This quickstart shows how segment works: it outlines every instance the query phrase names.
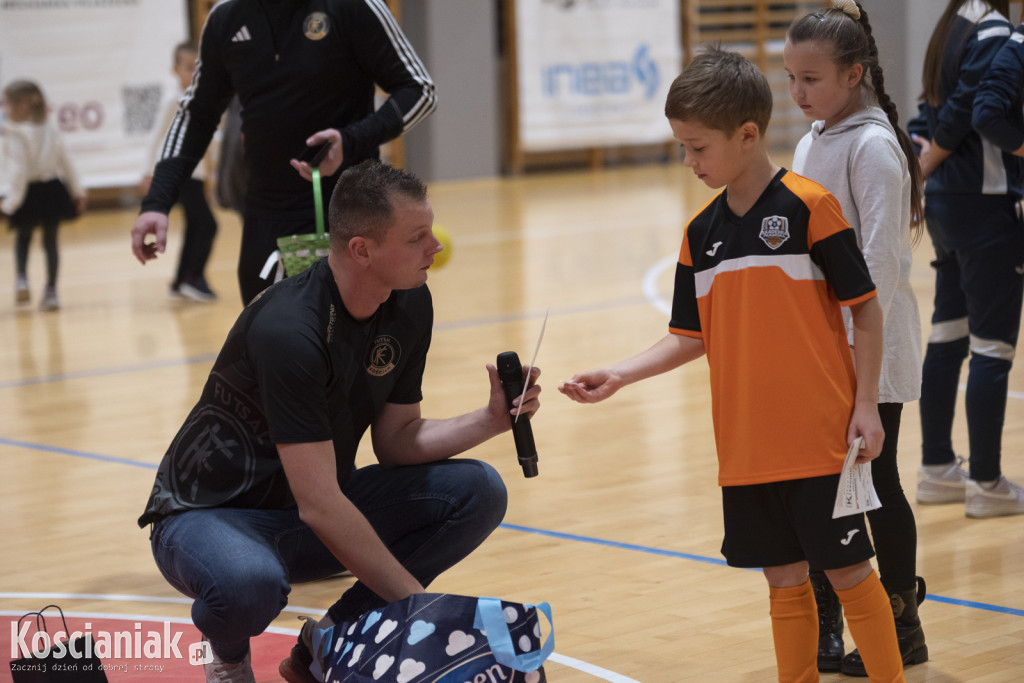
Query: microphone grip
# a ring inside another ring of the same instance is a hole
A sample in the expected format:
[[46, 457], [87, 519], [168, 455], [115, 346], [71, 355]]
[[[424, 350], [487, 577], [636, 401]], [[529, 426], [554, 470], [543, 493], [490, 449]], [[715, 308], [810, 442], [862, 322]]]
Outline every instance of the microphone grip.
[[[522, 467], [524, 476], [528, 478], [537, 476], [538, 472], [537, 462], [538, 458], [531, 425], [529, 415], [523, 412], [517, 420], [514, 414], [509, 415], [513, 435], [519, 463]], [[499, 379], [501, 383], [509, 410], [514, 409], [513, 400], [522, 395], [524, 388], [522, 366], [517, 354], [511, 351], [501, 353], [497, 356], [496, 365]]]

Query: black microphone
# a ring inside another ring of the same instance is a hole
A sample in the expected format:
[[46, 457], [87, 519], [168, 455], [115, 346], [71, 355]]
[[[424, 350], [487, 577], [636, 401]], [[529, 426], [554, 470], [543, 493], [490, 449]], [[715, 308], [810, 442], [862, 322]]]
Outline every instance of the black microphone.
[[[513, 414], [509, 415], [519, 463], [522, 467], [524, 476], [528, 478], [537, 476], [538, 472], [537, 462], [538, 458], [528, 413], [519, 414], [518, 422]], [[497, 357], [496, 364], [498, 376], [503, 388], [509, 410], [514, 409], [513, 400], [523, 394], [523, 369], [519, 359], [515, 352], [510, 351], [501, 353]]]

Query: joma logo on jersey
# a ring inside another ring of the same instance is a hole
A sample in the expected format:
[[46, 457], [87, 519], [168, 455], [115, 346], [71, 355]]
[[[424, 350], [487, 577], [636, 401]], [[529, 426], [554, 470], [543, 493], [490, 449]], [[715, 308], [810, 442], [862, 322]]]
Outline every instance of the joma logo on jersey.
[[783, 216], [773, 215], [763, 219], [759, 237], [768, 247], [774, 250], [783, 244], [790, 237], [788, 219]]

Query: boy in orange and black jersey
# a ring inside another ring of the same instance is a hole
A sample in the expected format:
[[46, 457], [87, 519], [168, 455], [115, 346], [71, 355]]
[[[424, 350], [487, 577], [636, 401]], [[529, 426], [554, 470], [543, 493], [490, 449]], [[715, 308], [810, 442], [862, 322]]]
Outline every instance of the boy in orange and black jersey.
[[[623, 386], [670, 370], [706, 354], [710, 369], [713, 415], [726, 526], [722, 551], [731, 566], [762, 568], [770, 588], [770, 610], [780, 681], [816, 680], [818, 626], [815, 601], [808, 577], [808, 562], [824, 567], [844, 606], [851, 631], [873, 681], [903, 681], [902, 668], [888, 597], [869, 561], [873, 553], [862, 514], [832, 519], [839, 477], [849, 444], [860, 435], [866, 442], [858, 461], [866, 462], [878, 456], [884, 436], [876, 407], [882, 348], [882, 315], [864, 259], [836, 199], [818, 184], [776, 166], [769, 157], [763, 135], [771, 115], [772, 95], [764, 75], [741, 55], [711, 48], [694, 59], [671, 86], [665, 109], [670, 125], [686, 154], [686, 165], [711, 188], [725, 188], [688, 223], [680, 254], [668, 335], [641, 354], [601, 369], [576, 375], [559, 390], [583, 404], [606, 399]], [[852, 358], [841, 315], [841, 306], [850, 307], [855, 327]]]

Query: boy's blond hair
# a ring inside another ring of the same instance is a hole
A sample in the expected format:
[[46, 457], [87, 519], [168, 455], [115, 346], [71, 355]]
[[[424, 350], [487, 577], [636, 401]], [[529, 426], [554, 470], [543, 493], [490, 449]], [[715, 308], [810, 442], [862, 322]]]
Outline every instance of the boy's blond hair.
[[192, 54], [190, 61], [194, 62], [198, 51], [196, 44], [190, 41], [185, 41], [176, 45], [173, 51], [173, 58], [172, 67], [177, 66], [182, 58], [183, 55]]
[[701, 51], [672, 83], [666, 101], [665, 112], [666, 118], [684, 121], [692, 121], [730, 135], [748, 121], [756, 124], [763, 137], [771, 118], [773, 98], [767, 79], [756, 66], [740, 54], [723, 49], [717, 45], [705, 45]]

